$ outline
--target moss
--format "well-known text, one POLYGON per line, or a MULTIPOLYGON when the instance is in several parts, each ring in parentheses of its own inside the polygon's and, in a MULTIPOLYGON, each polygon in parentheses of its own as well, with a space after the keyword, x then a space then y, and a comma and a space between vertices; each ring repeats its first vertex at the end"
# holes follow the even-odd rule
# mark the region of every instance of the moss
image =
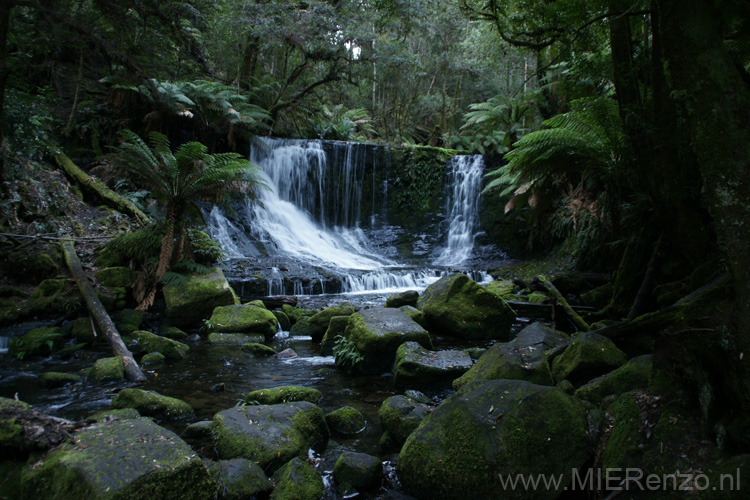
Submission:
POLYGON ((312 316, 318 312, 311 310, 307 310, 293 307, 287 304, 282 305, 282 311, 286 314, 290 321, 292 325, 293 325, 302 318, 312 316))
POLYGON ((394 378, 394 385, 402 387, 432 387, 449 386, 453 380, 467 372, 472 366, 473 362, 468 354, 462 351, 451 350, 433 351, 428 351, 415 342, 405 342, 399 346, 393 368, 394 378))
POLYGON ((11 500, 23 498, 21 492, 21 479, 25 466, 23 462, 8 460, 0 460, 0 488, 0 499, 5 500, 11 500))
POLYGON ((640 409, 636 402, 634 393, 624 393, 609 407, 608 412, 614 417, 614 423, 601 456, 601 464, 604 469, 635 467, 642 463, 642 451, 640 447, 639 431, 640 425, 640 409))
POLYGON ((65 279, 48 279, 41 282, 29 299, 28 303, 31 311, 41 315, 47 316, 52 314, 65 313, 83 303, 83 301, 79 291, 73 283, 65 279))
POLYGON ((568 379, 575 385, 580 385, 590 379, 619 367, 627 361, 626 355, 607 338, 592 332, 587 332, 577 335, 564 352, 553 360, 552 367, 552 373, 556 381, 568 379))
POLYGON ((540 304, 548 302, 548 298, 547 295, 539 292, 533 292, 528 295, 528 302, 540 304))
POLYGON ((329 430, 333 433, 343 435, 352 435, 363 431, 366 425, 365 419, 360 411, 352 407, 346 406, 328 413, 325 417, 329 430))
POLYGON ((58 351, 58 355, 63 358, 66 358, 71 356, 75 353, 87 347, 88 343, 76 343, 76 344, 69 346, 63 348, 58 351))
POLYGON ((399 308, 403 306, 410 306, 415 307, 417 303, 419 297, 419 293, 413 289, 408 291, 402 292, 388 297, 385 303, 385 307, 399 308))
POLYGON ((355 311, 354 305, 349 304, 342 304, 338 306, 325 309, 310 317, 308 321, 310 335, 312 336, 313 340, 319 342, 322 338, 328 328, 331 318, 335 316, 351 316, 355 311))
POLYGON ((585 305, 602 309, 610 302, 613 292, 613 286, 611 282, 609 282, 588 292, 581 294, 581 300, 585 305))
POLYGON ((593 403, 598 403, 606 396, 610 394, 621 394, 635 389, 648 387, 649 383, 649 378, 652 366, 652 355, 645 355, 629 360, 626 364, 607 374, 600 376, 581 387, 575 392, 575 396, 593 403))
POLYGON ((219 345, 240 345, 248 343, 262 343, 266 338, 262 335, 256 335, 236 333, 227 333, 213 332, 208 335, 207 339, 210 344, 219 345))
POLYGON ((388 434, 390 439, 394 442, 399 445, 405 442, 408 437, 420 424, 427 415, 431 412, 433 408, 424 404, 419 403, 410 398, 403 396, 393 396, 384 401, 378 411, 378 415, 383 428, 388 434))
POLYGON ((335 316, 330 319, 329 324, 320 346, 321 354, 328 356, 332 355, 336 337, 344 335, 347 327, 348 326, 349 316, 335 316))
POLYGON ((343 493, 353 488, 359 491, 375 489, 379 487, 382 481, 383 470, 382 463, 377 457, 361 453, 349 452, 344 452, 339 457, 334 465, 333 474, 335 480, 339 487, 339 491, 343 493))
POLYGON ((309 323, 309 317, 301 317, 292 325, 289 331, 290 335, 296 337, 311 337, 312 333, 309 323))
POLYGON ((202 275, 196 274, 190 276, 184 283, 164 287, 163 291, 166 303, 166 314, 174 326, 183 327, 197 326, 204 319, 210 317, 216 307, 234 305, 239 303, 237 298, 221 270, 217 268, 212 273, 202 275))
POLYGON ((227 306, 221 306, 214 309, 209 321, 213 326, 211 330, 215 332, 236 333, 254 333, 262 335, 268 338, 273 337, 277 330, 278 323, 276 318, 273 313, 264 308, 250 305, 231 305, 227 306))
POLYGON ((185 340, 188 336, 188 334, 179 328, 172 326, 163 326, 160 330, 160 334, 164 337, 174 340, 180 341, 185 340))
POLYGON ((289 385, 252 391, 247 394, 245 400, 249 402, 256 402, 262 404, 274 404, 301 401, 307 401, 314 404, 318 402, 323 395, 318 389, 295 385, 289 385))
POLYGON ((141 366, 151 366, 160 364, 164 362, 166 358, 162 353, 158 352, 151 352, 153 353, 148 353, 144 355, 141 359, 141 366))
POLYGON ((52 353, 55 349, 62 342, 63 338, 62 330, 56 327, 34 329, 22 336, 18 336, 12 337, 9 343, 8 354, 15 357, 22 358, 37 355, 47 355, 52 353))
POLYGON ((121 335, 132 335, 137 330, 139 330, 144 318, 143 313, 132 309, 123 309, 118 311, 112 315, 112 319, 121 335))
POLYGON ((322 497, 324 490, 324 485, 321 477, 312 466, 296 457, 291 460, 274 474, 273 480, 276 485, 270 497, 273 500, 318 500, 322 497))
POLYGON ((193 410, 191 406, 185 402, 176 398, 165 396, 152 391, 147 391, 139 389, 130 388, 121 390, 113 399, 111 405, 112 409, 133 408, 138 410, 141 415, 167 419, 173 419, 187 416, 192 414, 193 410))
POLYGON ((97 281, 102 285, 108 288, 119 287, 124 288, 131 287, 135 281, 136 276, 134 271, 127 267, 107 267, 97 271, 95 274, 97 281))
POLYGON ((98 338, 95 334, 92 324, 92 320, 88 317, 80 317, 74 322, 71 334, 74 338, 81 342, 90 343, 94 342, 98 338))
POLYGON ((282 331, 288 332, 292 328, 292 324, 288 316, 282 311, 272 311, 277 320, 282 331))
POLYGON ((55 388, 63 386, 70 383, 77 383, 81 381, 82 377, 76 374, 63 373, 59 372, 45 372, 40 374, 38 380, 41 385, 46 388, 55 388))
POLYGON ((276 351, 272 347, 259 343, 243 343, 240 348, 243 352, 247 352, 252 354, 256 356, 272 356, 276 354, 276 351))
POLYGON ((221 460, 211 465, 210 471, 218 485, 217 497, 221 500, 242 500, 259 496, 272 490, 273 486, 261 468, 256 464, 246 459, 221 460))
POLYGON ((183 343, 142 330, 137 330, 132 334, 144 351, 149 352, 159 352, 168 359, 181 359, 188 355, 190 349, 189 346, 183 343))
POLYGON ((507 379, 526 380, 536 384, 550 386, 554 385, 549 365, 542 351, 536 347, 528 347, 497 343, 486 350, 479 359, 468 371, 453 382, 453 387, 457 389, 475 380, 488 379, 507 379))

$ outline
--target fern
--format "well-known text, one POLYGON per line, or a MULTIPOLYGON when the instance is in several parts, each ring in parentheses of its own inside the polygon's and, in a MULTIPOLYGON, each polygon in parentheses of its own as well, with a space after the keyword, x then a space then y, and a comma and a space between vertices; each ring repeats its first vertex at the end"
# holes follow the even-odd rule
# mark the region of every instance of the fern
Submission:
POLYGON ((352 371, 364 358, 357 348, 353 341, 338 334, 335 338, 333 349, 336 365, 347 371, 352 371))

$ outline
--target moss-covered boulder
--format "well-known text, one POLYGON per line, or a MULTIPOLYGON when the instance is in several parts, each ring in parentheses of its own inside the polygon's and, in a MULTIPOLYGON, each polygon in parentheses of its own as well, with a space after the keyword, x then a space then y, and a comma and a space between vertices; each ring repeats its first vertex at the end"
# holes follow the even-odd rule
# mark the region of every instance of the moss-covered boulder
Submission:
POLYGON ((146 354, 142 356, 141 361, 141 365, 145 367, 146 366, 152 366, 160 364, 164 362, 166 358, 162 353, 158 352, 152 352, 146 354))
POLYGON ((37 314, 41 316, 48 316, 52 314, 66 313, 71 309, 83 304, 83 300, 77 287, 71 280, 54 278, 42 281, 28 300, 29 312, 37 314))
POLYGON ((296 385, 281 386, 252 391, 246 395, 245 401, 267 405, 300 401, 306 401, 315 404, 321 399, 322 393, 318 390, 313 388, 296 385))
POLYGON ((494 339, 509 340, 510 328, 515 318, 515 313, 505 301, 478 284, 463 274, 455 274, 445 277, 428 286, 418 300, 417 308, 424 313, 429 330, 439 334, 467 339, 494 339))
POLYGON ((156 392, 132 388, 121 390, 113 399, 111 405, 112 409, 132 408, 137 409, 142 416, 149 416, 161 419, 175 419, 188 416, 193 413, 192 407, 187 403, 179 399, 162 395, 156 392))
POLYGON ((132 309, 123 309, 112 314, 111 317, 119 333, 124 336, 131 336, 136 331, 140 329, 144 319, 143 313, 132 309))
POLYGON ((248 343, 261 343, 265 340, 265 336, 258 334, 227 333, 219 332, 213 332, 209 334, 207 339, 210 344, 219 345, 240 345, 248 343))
POLYGON ((239 458, 228 460, 221 460, 210 465, 209 470, 218 487, 216 497, 220 500, 243 500, 266 494, 273 489, 273 485, 260 467, 253 462, 246 459, 239 458))
POLYGON ((518 380, 491 380, 471 383, 463 387, 439 406, 426 421, 409 436, 397 459, 398 476, 409 492, 419 498, 442 499, 464 499, 469 491, 474 498, 557 498, 571 479, 573 470, 582 466, 588 458, 587 414, 580 402, 556 389, 518 380), (556 489, 540 490, 504 488, 504 480, 509 477, 537 477, 543 474, 562 479, 556 489))
POLYGON ((137 330, 131 335, 136 339, 143 350, 147 352, 158 352, 162 354, 168 359, 181 359, 188 355, 190 349, 188 345, 175 340, 160 336, 144 330, 137 330))
POLYGON ((382 463, 379 458, 366 454, 347 451, 341 454, 334 465, 333 476, 337 484, 339 492, 344 496, 351 494, 353 490, 357 492, 378 489, 382 481, 383 471, 382 463))
POLYGON ((374 308, 361 311, 350 316, 345 335, 348 340, 352 342, 363 358, 355 367, 359 372, 376 374, 392 369, 398 347, 405 342, 412 341, 416 342, 427 348, 432 348, 431 340, 427 331, 401 311, 391 308, 374 308))
POLYGON ((106 382, 124 379, 124 367, 122 359, 119 357, 107 357, 96 360, 93 366, 88 373, 89 380, 96 382, 106 382))
POLYGON ((395 386, 404 387, 450 386, 453 380, 467 372, 474 365, 471 357, 463 351, 449 350, 433 351, 425 349, 416 342, 407 342, 398 347, 393 369, 395 386))
POLYGON ((38 378, 40 385, 46 388, 57 388, 69 384, 81 382, 82 377, 77 374, 58 372, 50 371, 52 372, 45 372, 40 374, 38 378))
POLYGON ((320 350, 322 355, 328 356, 333 355, 333 347, 335 343, 336 337, 345 335, 345 332, 348 325, 349 316, 335 316, 330 319, 328 327, 321 341, 320 350))
POLYGON ((13 266, 6 266, 5 271, 8 276, 20 282, 35 285, 48 278, 54 277, 59 272, 59 255, 51 255, 45 252, 29 252, 25 248, 24 251, 17 251, 4 256, 7 262, 12 262, 13 266))
POLYGON ((338 306, 325 309, 310 317, 308 323, 313 341, 320 342, 329 326, 330 319, 335 316, 349 316, 355 312, 355 307, 351 304, 345 303, 338 306))
POLYGON ((132 269, 125 267, 107 267, 96 271, 95 276, 99 284, 108 288, 119 287, 127 288, 132 286, 136 279, 136 274, 132 269))
POLYGON ((603 400, 606 396, 613 394, 618 395, 639 388, 645 388, 649 386, 650 377, 652 365, 652 355, 644 355, 632 359, 615 370, 592 380, 582 386, 575 392, 575 396, 581 399, 597 404, 603 400))
POLYGON ((395 308, 399 308, 403 306, 410 306, 415 307, 419 298, 419 293, 414 290, 409 290, 388 297, 385 303, 385 307, 395 308))
POLYGON ((398 309, 406 314, 413 320, 421 326, 425 327, 427 323, 423 312, 417 309, 415 306, 405 305, 398 308, 398 309))
POLYGON ((378 415, 383 429, 390 441, 399 446, 405 442, 408 437, 435 408, 417 399, 406 396, 398 395, 389 398, 384 401, 378 411, 378 415))
POLYGON ((292 325, 289 331, 290 336, 297 337, 312 337, 312 330, 309 323, 309 317, 301 317, 292 325))
POLYGON ((20 358, 26 358, 39 355, 48 355, 55 351, 61 344, 64 336, 61 329, 57 327, 46 327, 42 328, 36 328, 21 336, 15 336, 10 339, 8 349, 8 354, 20 358))
POLYGON ((211 332, 237 333, 245 333, 262 335, 267 338, 273 337, 277 330, 278 322, 272 311, 252 305, 229 305, 225 306, 216 307, 210 317, 211 328, 211 332))
POLYGON ((273 480, 276 485, 270 497, 273 500, 318 500, 322 497, 324 490, 324 484, 322 478, 310 464, 296 457, 295 457, 278 470, 273 476, 273 480))
POLYGON ((214 415, 213 437, 216 450, 221 459, 246 458, 259 464, 264 470, 273 471, 293 458, 299 456, 306 456, 309 448, 314 444, 328 439, 328 430, 322 410, 314 404, 307 402, 295 402, 274 405, 242 406, 230 408, 214 415))
POLYGON ((554 385, 550 367, 545 353, 568 343, 569 339, 564 335, 539 323, 533 323, 522 330, 514 340, 508 343, 497 343, 493 345, 482 354, 475 365, 453 383, 453 387, 457 389, 470 382, 483 379, 510 379, 525 380, 540 385, 554 385))
POLYGON ((301 319, 304 318, 308 318, 316 314, 317 311, 298 308, 292 306, 285 303, 282 307, 282 311, 286 314, 290 321, 292 325, 293 325, 301 319))
POLYGON ((289 332, 292 326, 292 324, 288 316, 282 311, 276 310, 272 311, 277 320, 282 331, 289 332))
POLYGON ((162 325, 159 330, 159 334, 164 337, 174 340, 183 341, 187 339, 189 335, 184 331, 178 327, 162 325))
POLYGON ((574 385, 579 386, 593 378, 615 369, 624 364, 627 360, 625 353, 618 349, 612 341, 601 335, 591 332, 584 332, 575 336, 565 351, 554 359, 551 366, 554 379, 558 382, 568 378, 574 385))
POLYGON ((350 436, 362 432, 366 426, 365 418, 359 410, 350 406, 346 406, 333 411, 325 415, 326 422, 331 433, 346 436, 350 436))
POLYGON ((492 293, 506 301, 513 301, 518 300, 518 296, 513 293, 515 288, 515 284, 511 281, 505 280, 496 280, 487 284, 487 290, 492 293))
POLYGON ((74 435, 74 443, 60 447, 49 454, 25 474, 22 483, 23 498, 74 499, 117 499, 149 500, 157 498, 179 500, 187 499, 204 500, 213 496, 216 486, 202 461, 185 442, 172 432, 159 426, 148 418, 128 419, 97 424, 82 430, 74 435))
POLYGON ((213 428, 213 420, 205 420, 203 421, 195 422, 190 424, 185 427, 184 435, 185 437, 200 438, 209 438, 212 436, 213 428))
POLYGON ((191 327, 199 326, 202 320, 210 317, 216 307, 239 304, 239 301, 220 269, 216 268, 209 274, 196 274, 191 276, 185 281, 176 285, 164 286, 163 291, 166 302, 166 314, 173 325, 180 327, 191 327))
POLYGON ((601 463, 605 471, 613 469, 623 470, 629 468, 639 467, 642 463, 643 457, 643 451, 640 436, 641 421, 640 417, 641 411, 637 403, 635 393, 630 392, 621 395, 615 402, 610 405, 607 411, 612 417, 614 421, 601 456, 601 463))
POLYGON ((272 356, 276 354, 276 351, 272 347, 259 343, 255 342, 243 343, 240 348, 243 352, 247 352, 256 356, 272 356))
POLYGON ((87 316, 85 317, 80 317, 75 320, 71 332, 71 336, 80 342, 91 343, 99 339, 99 338, 94 331, 91 318, 87 316))

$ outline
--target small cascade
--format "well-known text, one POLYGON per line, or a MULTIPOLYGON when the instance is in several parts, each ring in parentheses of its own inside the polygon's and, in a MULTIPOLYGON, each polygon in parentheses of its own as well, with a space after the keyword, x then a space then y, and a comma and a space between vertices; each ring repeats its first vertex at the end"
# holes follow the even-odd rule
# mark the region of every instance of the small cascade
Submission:
POLYGON ((0 336, 0 354, 4 354, 8 352, 10 339, 11 337, 4 336, 0 336))
POLYGON ((433 263, 440 266, 457 266, 462 264, 471 256, 474 245, 474 240, 478 226, 478 211, 484 165, 482 155, 459 155, 452 158, 449 163, 451 168, 452 195, 449 201, 449 228, 446 246, 438 257, 433 263))

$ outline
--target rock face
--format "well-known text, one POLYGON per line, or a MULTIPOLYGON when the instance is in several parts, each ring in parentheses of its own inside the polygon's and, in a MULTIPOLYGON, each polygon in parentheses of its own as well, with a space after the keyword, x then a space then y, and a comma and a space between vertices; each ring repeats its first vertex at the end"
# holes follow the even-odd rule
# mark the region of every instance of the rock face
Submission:
POLYGON ((255 402, 267 405, 300 401, 307 401, 314 404, 318 402, 322 397, 322 393, 318 389, 295 385, 288 385, 252 391, 246 395, 246 402, 255 402))
POLYGON ((536 384, 552 386, 554 383, 549 365, 546 358, 545 352, 568 343, 569 339, 563 335, 539 323, 533 323, 522 330, 514 340, 508 343, 498 343, 493 345, 482 355, 474 366, 452 384, 455 389, 475 380, 486 379, 508 379, 525 380, 536 384))
POLYGON ((278 322, 274 314, 266 309, 252 305, 246 304, 244 305, 233 305, 217 307, 214 309, 209 321, 212 325, 212 332, 237 333, 249 333, 262 335, 267 338, 273 337, 277 330, 278 322))
POLYGON ((47 455, 40 466, 26 474, 22 483, 23 498, 107 499, 114 498, 143 499, 191 499, 202 500, 213 496, 216 486, 202 461, 185 442, 172 432, 159 426, 146 417, 127 420, 117 420, 94 425, 75 434, 73 444, 64 445, 47 455))
POLYGON ((311 465, 296 457, 287 463, 273 475, 273 480, 276 485, 270 497, 273 500, 318 500, 322 497, 324 490, 324 486, 322 478, 311 465))
POLYGON ((239 458, 246 458, 257 463, 265 470, 275 470, 293 458, 299 456, 306 456, 309 447, 328 438, 328 430, 322 410, 314 404, 307 402, 295 402, 273 405, 241 406, 228 409, 214 415, 213 437, 216 449, 222 459, 239 458))
POLYGON ((580 402, 556 389, 516 380, 493 380, 468 384, 440 405, 425 422, 410 435, 397 458, 397 471, 402 482, 416 498, 445 499, 465 499, 469 493, 473 498, 556 498, 571 479, 572 469, 582 466, 588 457, 587 447, 586 414, 580 402), (502 479, 518 474, 532 475, 545 474, 563 478, 558 489, 543 490, 504 489, 502 479))
POLYGON ((342 304, 342 305, 325 309, 310 317, 308 323, 310 335, 312 336, 313 341, 320 342, 327 330, 328 329, 330 320, 335 316, 351 316, 355 311, 354 305, 349 304, 342 304))
POLYGON ((132 335, 138 342, 141 347, 148 353, 159 352, 168 359, 183 359, 189 352, 189 346, 183 343, 142 330, 136 330, 132 335))
POLYGON ((370 373, 375 374, 392 369, 396 351, 401 344, 410 341, 416 342, 427 348, 432 348, 431 340, 427 331, 398 309, 386 308, 374 308, 361 311, 350 316, 348 325, 344 336, 352 341, 364 359, 357 364, 355 368, 362 373, 370 373))
POLYGON ((184 282, 178 285, 164 286, 163 291, 166 302, 166 314, 174 326, 182 327, 199 326, 202 320, 210 317, 216 307, 240 303, 229 285, 222 271, 218 268, 209 274, 203 275, 192 275, 184 282))
POLYGON ((139 389, 130 388, 121 390, 114 398, 110 406, 114 409, 134 408, 142 415, 165 419, 171 419, 178 418, 192 414, 193 410, 187 403, 179 399, 162 395, 152 391, 147 391, 139 389))
POLYGON ((453 380, 467 372, 472 366, 473 362, 470 356, 466 352, 453 350, 431 351, 425 349, 416 342, 406 342, 398 348, 393 370, 394 374, 394 385, 403 387, 450 386, 453 380))
POLYGON ((601 375, 617 368, 625 363, 627 359, 626 355, 608 338, 592 332, 584 332, 575 337, 571 343, 562 354, 555 358, 552 363, 552 374, 557 382, 567 379, 575 385, 580 385, 594 377, 601 375))
POLYGON ((429 330, 438 334, 468 339, 494 339, 509 340, 510 328, 515 318, 515 313, 505 301, 478 284, 463 274, 455 274, 443 278, 427 287, 417 302, 417 308, 424 313, 429 330))

